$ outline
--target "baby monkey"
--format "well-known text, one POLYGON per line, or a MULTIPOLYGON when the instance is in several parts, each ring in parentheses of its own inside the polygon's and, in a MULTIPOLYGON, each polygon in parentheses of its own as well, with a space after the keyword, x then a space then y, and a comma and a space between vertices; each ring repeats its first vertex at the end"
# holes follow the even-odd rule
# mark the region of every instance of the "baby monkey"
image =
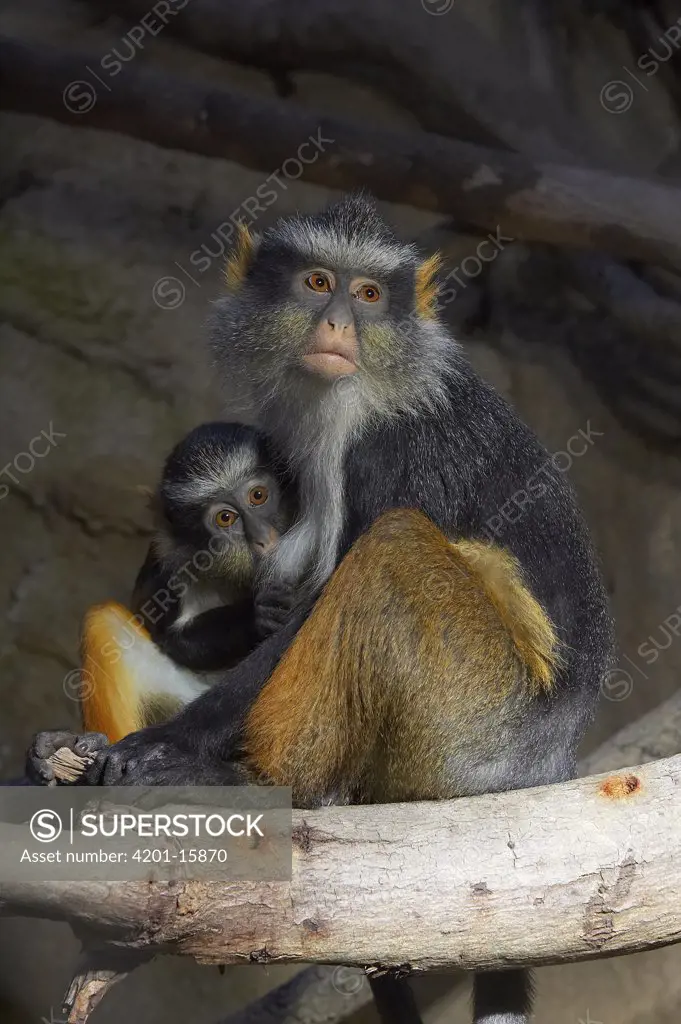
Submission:
POLYGON ((158 647, 177 664, 197 672, 224 669, 242 658, 257 642, 278 629, 290 611, 290 593, 259 586, 264 556, 271 552, 291 521, 290 501, 285 488, 276 477, 267 444, 254 428, 238 424, 215 422, 196 427, 172 451, 165 463, 160 484, 153 501, 158 527, 134 587, 131 607, 158 647))
POLYGON ((263 437, 254 428, 234 423, 206 423, 187 434, 168 455, 153 503, 157 529, 132 591, 131 610, 113 601, 91 608, 85 617, 82 640, 83 722, 85 735, 57 729, 37 734, 27 758, 27 773, 32 782, 53 784, 55 776, 50 759, 63 746, 84 757, 92 757, 106 745, 155 722, 164 721, 207 690, 213 680, 206 674, 232 666, 286 621, 292 606, 292 592, 282 587, 277 590, 265 586, 265 558, 291 524, 294 505, 285 478, 275 474, 273 460, 263 437))
POLYGON ((157 528, 133 590, 130 610, 112 601, 92 608, 85 617, 81 646, 83 694, 82 709, 85 736, 62 730, 39 733, 27 755, 27 775, 34 783, 52 783, 55 775, 49 758, 62 746, 87 756, 145 726, 167 719, 206 690, 213 681, 208 674, 234 665, 268 635, 278 630, 292 610, 292 591, 266 585, 265 560, 291 522, 293 504, 286 483, 275 475, 273 460, 261 435, 253 427, 217 421, 194 428, 173 450, 164 464, 161 480, 152 501, 157 528))

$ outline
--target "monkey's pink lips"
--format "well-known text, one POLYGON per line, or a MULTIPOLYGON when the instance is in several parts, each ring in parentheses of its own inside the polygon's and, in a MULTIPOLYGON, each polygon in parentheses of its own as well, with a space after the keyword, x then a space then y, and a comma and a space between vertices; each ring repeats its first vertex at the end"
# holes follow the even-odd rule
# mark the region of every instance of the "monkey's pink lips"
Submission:
POLYGON ((341 351, 316 351, 306 354, 303 358, 303 362, 308 369, 326 376, 334 377, 356 373, 357 365, 348 349, 347 354, 341 351))

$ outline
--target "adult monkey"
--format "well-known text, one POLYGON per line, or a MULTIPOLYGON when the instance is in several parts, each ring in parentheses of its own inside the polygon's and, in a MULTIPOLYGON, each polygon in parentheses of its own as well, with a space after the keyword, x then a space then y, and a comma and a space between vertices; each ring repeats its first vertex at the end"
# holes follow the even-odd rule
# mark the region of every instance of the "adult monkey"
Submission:
MULTIPOLYGON (((228 268, 229 295, 218 307, 212 342, 227 379, 243 392, 247 387, 258 424, 298 477, 302 514, 274 553, 271 576, 276 584, 305 582, 309 597, 284 627, 171 722, 127 737, 100 757, 89 781, 130 784, 214 781, 216 772, 228 780, 245 717, 245 754, 271 781, 292 785, 300 803, 328 796, 372 800, 464 795, 565 780, 574 773, 576 748, 594 707, 613 644, 607 601, 583 520, 568 484, 530 431, 492 388, 479 379, 437 317, 436 257, 422 261, 415 247, 401 243, 379 217, 371 201, 361 195, 348 198, 318 216, 284 219, 256 240, 245 230, 228 268), (488 537, 493 521, 496 548, 464 544, 488 537), (508 643, 487 642, 500 623, 508 643), (469 598, 482 593, 486 599, 484 616, 469 598), (326 580, 330 580, 310 615, 309 610, 326 580), (513 517, 499 512, 515 501, 513 517), (463 549, 452 547, 448 539, 463 539, 463 549)), ((475 986, 475 1024, 523 1024, 530 1013, 530 986, 524 971, 478 974, 475 986)))

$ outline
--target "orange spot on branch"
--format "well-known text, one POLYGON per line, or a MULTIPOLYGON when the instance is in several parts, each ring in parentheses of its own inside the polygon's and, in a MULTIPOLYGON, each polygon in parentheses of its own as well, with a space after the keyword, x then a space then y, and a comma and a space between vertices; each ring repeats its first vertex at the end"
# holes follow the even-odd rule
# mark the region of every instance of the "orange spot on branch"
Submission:
POLYGON ((641 780, 636 775, 630 774, 621 776, 614 775, 607 778, 602 784, 599 791, 606 797, 612 799, 624 799, 641 790, 641 780))

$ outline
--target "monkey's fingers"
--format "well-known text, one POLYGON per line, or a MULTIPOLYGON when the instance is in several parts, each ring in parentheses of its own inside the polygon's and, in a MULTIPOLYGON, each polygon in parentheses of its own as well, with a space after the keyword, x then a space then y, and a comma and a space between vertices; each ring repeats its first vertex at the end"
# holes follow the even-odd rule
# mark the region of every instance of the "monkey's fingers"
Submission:
POLYGON ((75 733, 69 730, 49 730, 36 733, 27 752, 25 767, 26 775, 33 784, 53 786, 57 784, 54 767, 50 760, 59 749, 66 748, 80 757, 89 758, 108 745, 107 737, 100 733, 75 733))
POLYGON ((109 741, 106 735, 100 732, 87 732, 79 735, 75 744, 72 749, 74 753, 81 757, 85 757, 94 756, 109 745, 109 741))
POLYGON ((254 617, 255 631, 258 639, 262 640, 274 633, 279 631, 288 620, 295 606, 295 591, 293 587, 283 585, 270 587, 257 593, 254 600, 254 617))

